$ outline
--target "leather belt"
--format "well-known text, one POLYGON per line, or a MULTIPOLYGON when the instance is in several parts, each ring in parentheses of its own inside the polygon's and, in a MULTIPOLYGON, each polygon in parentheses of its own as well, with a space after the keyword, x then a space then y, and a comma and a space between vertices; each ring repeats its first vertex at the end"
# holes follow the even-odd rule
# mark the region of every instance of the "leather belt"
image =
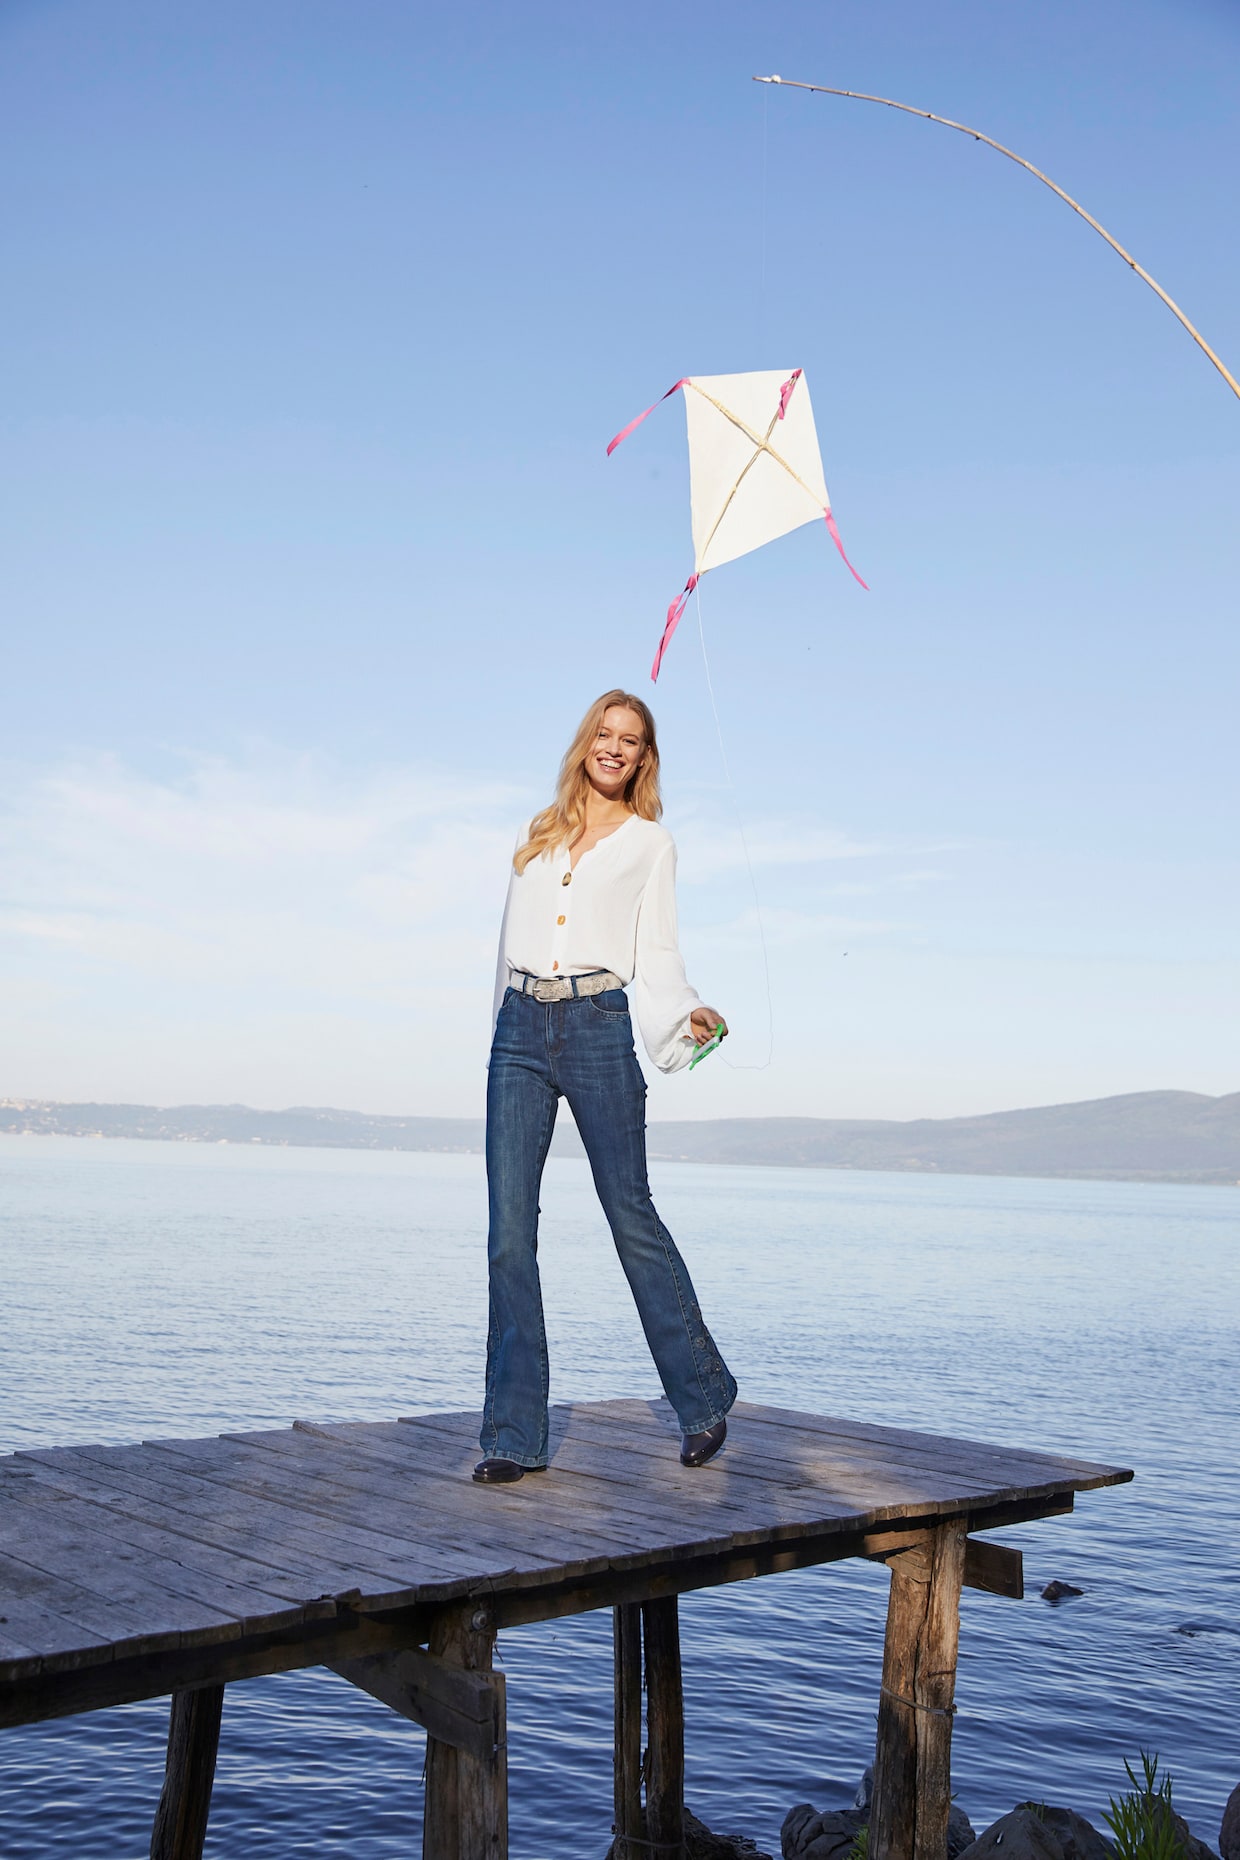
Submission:
POLYGON ((510 971, 510 985, 519 992, 543 1003, 555 1002, 573 998, 596 995, 610 990, 623 989, 624 985, 620 978, 610 971, 602 970, 582 976, 543 978, 516 971, 510 971))

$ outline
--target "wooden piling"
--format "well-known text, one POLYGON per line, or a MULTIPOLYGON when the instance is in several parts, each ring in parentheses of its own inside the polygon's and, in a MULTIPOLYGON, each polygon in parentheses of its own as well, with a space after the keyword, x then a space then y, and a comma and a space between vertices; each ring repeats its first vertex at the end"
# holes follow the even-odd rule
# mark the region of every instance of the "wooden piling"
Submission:
POLYGON ((191 1690, 179 1690, 172 1693, 165 1777, 155 1819, 150 1848, 151 1860, 201 1860, 208 1822, 221 1724, 224 1684, 214 1684, 191 1690))
POLYGON ((648 1745, 646 1771, 646 1853, 654 1860, 684 1860, 684 1714, 677 1599, 676 1595, 642 1602, 646 1677, 648 1745))
MULTIPOLYGON (((508 1860, 506 1727, 500 1716, 494 1750, 484 1757, 427 1735, 423 1860, 508 1860)), ((444 1611, 435 1624, 430 1637, 431 1656, 469 1671, 492 1671, 495 1634, 492 1615, 485 1607, 472 1606, 444 1611)))
POLYGON ((927 1532, 923 1543, 889 1558, 891 1577, 878 1722, 873 1798, 869 1837, 869 1860, 946 1860, 950 1786, 950 1752, 959 1627, 959 1604, 964 1572, 967 1530, 964 1521, 952 1521, 927 1532))
POLYGON ((640 1604, 624 1603, 613 1608, 615 1753, 614 1760, 614 1860, 638 1860, 645 1852, 646 1827, 642 1803, 642 1628, 640 1604))

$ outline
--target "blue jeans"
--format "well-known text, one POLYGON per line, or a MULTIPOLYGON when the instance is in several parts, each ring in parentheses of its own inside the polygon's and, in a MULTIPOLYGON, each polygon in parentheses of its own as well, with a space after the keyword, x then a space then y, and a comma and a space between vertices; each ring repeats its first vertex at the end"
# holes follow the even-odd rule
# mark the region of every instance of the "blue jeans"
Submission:
POLYGON ((666 1394, 685 1433, 700 1432, 726 1415, 738 1390, 707 1329, 686 1266, 653 1206, 647 1176, 645 1136, 645 1081, 635 1055, 627 999, 622 989, 548 1004, 508 989, 495 1028, 488 1079, 486 1149, 490 1207, 489 1254, 490 1315, 482 1451, 530 1467, 545 1466, 548 1454, 548 1362, 537 1255, 538 1195, 561 1094, 567 1099, 590 1162, 595 1185, 666 1394))

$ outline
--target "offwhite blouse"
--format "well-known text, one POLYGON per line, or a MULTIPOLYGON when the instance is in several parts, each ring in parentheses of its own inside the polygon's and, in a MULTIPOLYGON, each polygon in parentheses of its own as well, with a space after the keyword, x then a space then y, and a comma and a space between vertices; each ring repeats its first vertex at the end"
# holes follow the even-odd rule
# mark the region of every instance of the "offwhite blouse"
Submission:
MULTIPOLYGON (((685 1067, 695 1050, 689 1018, 702 1001, 687 979, 679 948, 675 894, 675 846, 670 834, 659 824, 634 815, 581 856, 573 870, 567 845, 546 853, 511 877, 501 932, 494 1007, 496 1017, 512 971, 559 979, 606 968, 632 987, 633 1003, 646 1051, 658 1069, 670 1073, 685 1067)), ((517 839, 518 847, 528 838, 528 826, 517 839)))

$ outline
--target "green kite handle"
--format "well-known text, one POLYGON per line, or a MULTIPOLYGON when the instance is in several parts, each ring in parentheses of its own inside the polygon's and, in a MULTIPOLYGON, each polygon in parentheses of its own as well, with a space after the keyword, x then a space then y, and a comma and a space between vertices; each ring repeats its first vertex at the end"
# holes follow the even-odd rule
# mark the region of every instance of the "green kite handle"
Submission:
POLYGON ((717 1023, 714 1036, 708 1043, 697 1048, 689 1064, 690 1071, 701 1061, 718 1048, 725 1034, 725 1024, 721 1021, 717 1023))

